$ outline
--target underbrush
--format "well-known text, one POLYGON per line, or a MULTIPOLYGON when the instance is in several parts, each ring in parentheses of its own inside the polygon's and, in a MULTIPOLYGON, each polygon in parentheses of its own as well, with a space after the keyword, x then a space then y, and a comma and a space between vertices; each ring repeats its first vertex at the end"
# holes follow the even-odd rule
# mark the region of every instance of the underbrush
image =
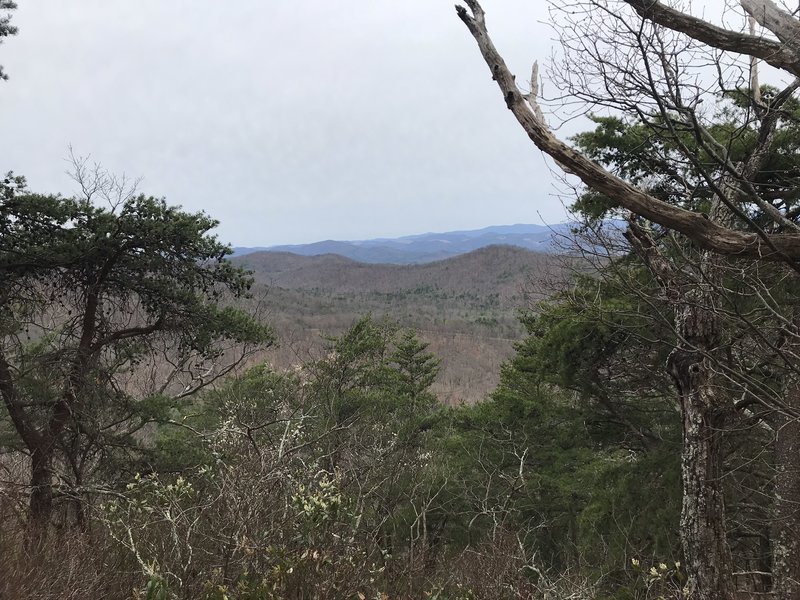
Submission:
MULTIPOLYGON (((562 575, 554 580, 545 577, 521 556, 510 535, 497 541, 461 551, 457 556, 427 561, 422 551, 418 560, 406 555, 400 559, 389 558, 378 568, 364 548, 344 548, 337 535, 320 539, 303 550, 268 545, 257 548, 248 540, 240 540, 236 548, 209 537, 204 545, 191 548, 195 555, 189 563, 183 552, 161 555, 162 564, 141 562, 130 549, 103 530, 90 533, 50 533, 46 541, 31 550, 25 529, 20 523, 3 523, 0 553, 0 598, 20 600, 80 600, 95 599, 168 600, 172 599, 203 600, 340 599, 392 599, 435 598, 440 600, 571 599, 596 598, 595 591, 587 581, 562 575)), ((172 544, 174 532, 155 526, 137 533, 166 545, 172 544)), ((271 532, 278 538, 284 532, 271 532)))

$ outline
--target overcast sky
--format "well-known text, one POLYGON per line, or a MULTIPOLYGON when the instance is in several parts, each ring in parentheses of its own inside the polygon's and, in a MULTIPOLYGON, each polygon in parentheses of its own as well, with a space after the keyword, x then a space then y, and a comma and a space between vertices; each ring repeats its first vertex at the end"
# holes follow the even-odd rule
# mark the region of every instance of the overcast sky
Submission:
MULTIPOLYGON (((236 245, 267 245, 333 239, 359 239, 527 222, 557 223, 566 219, 555 180, 541 153, 531 145, 503 103, 471 36, 455 15, 452 0, 141 0, 22 0, 12 19, 21 32, 0 47, 0 60, 11 79, 0 85, 0 170, 26 175, 33 191, 73 193, 76 187, 65 174, 70 144, 78 155, 89 155, 111 171, 143 178, 141 190, 192 210, 203 210, 221 221, 219 236, 236 245)), ((533 59, 550 56, 553 36, 546 25, 546 3, 540 0, 484 0, 490 31, 514 71, 525 77, 533 59)))
MULTIPOLYGON (((144 178, 140 189, 192 210, 202 209, 221 221, 219 236, 236 245, 262 245, 389 236, 521 222, 559 222, 566 218, 542 156, 527 140, 503 104, 474 43, 448 0, 239 0, 228 2, 200 0, 80 0, 22 0, 12 19, 21 32, 0 47, 0 60, 11 79, 0 85, 0 170, 26 175, 32 190, 72 194, 76 189, 65 173, 69 145, 115 172, 144 178)), ((533 58, 549 56, 551 43, 543 3, 526 0, 487 0, 486 7, 497 43, 524 73, 533 58)))

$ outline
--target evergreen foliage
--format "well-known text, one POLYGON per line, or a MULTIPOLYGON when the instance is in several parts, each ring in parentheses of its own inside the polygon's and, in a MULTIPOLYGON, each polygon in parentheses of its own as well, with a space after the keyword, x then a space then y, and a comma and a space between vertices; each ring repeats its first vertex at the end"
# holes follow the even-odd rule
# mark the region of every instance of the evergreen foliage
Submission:
MULTIPOLYGON (((0 14, 0 45, 5 40, 2 38, 17 34, 18 29, 10 23, 11 17, 9 13, 17 8, 17 4, 12 0, 0 0, 0 11, 9 11, 5 14, 0 14)), ((8 78, 7 74, 3 71, 2 65, 0 65, 0 80, 7 80, 8 78)))
POLYGON ((137 446, 136 435, 149 423, 166 419, 173 404, 226 373, 223 351, 271 343, 271 330, 242 311, 220 302, 226 297, 244 297, 252 281, 246 273, 223 259, 231 250, 208 233, 217 223, 203 214, 188 214, 160 199, 137 195, 109 208, 96 206, 89 200, 29 194, 22 179, 8 175, 3 183, 0 210, 0 394, 17 440, 13 446, 31 454, 31 511, 36 520, 47 522, 53 501, 56 463, 63 463, 66 492, 80 503, 82 485, 89 471, 114 465, 114 449, 137 446))

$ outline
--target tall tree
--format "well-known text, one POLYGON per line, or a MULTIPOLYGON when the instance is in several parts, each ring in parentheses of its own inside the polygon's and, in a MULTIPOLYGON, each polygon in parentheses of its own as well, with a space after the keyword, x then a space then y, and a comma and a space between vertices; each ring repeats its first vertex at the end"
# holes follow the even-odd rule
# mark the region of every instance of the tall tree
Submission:
MULTIPOLYGON (((25 189, 23 179, 7 177, 0 187, 0 398, 30 463, 30 517, 38 527, 49 524, 61 465, 80 471, 78 464, 86 450, 115 440, 135 443, 134 433, 155 417, 152 404, 159 398, 173 399, 187 396, 228 372, 243 357, 242 348, 271 342, 271 330, 243 312, 223 305, 222 300, 246 295, 252 279, 224 259, 231 249, 208 233, 217 223, 202 213, 187 213, 159 199, 135 194, 123 195, 109 208, 94 205, 91 196, 76 199, 32 194, 25 189)), ((108 179, 99 179, 89 190, 108 189, 108 179)))
MULTIPOLYGON (((703 351, 707 371, 713 379, 722 419, 715 423, 717 451, 728 456, 724 480, 735 483, 742 472, 741 462, 730 460, 739 452, 726 448, 725 437, 737 438, 744 448, 757 447, 767 461, 751 460, 749 466, 759 465, 759 475, 774 486, 771 525, 745 524, 744 529, 764 540, 773 539, 772 566, 762 561, 755 570, 775 572, 775 582, 783 597, 793 597, 800 575, 794 538, 795 524, 798 503, 795 434, 798 407, 794 391, 797 377, 796 353, 786 342, 793 339, 797 311, 796 294, 797 278, 783 265, 759 265, 750 261, 714 258, 716 271, 708 266, 709 259, 673 237, 656 232, 645 233, 634 223, 632 227, 648 246, 637 248, 642 255, 660 265, 666 297, 681 297, 680 284, 696 293, 705 287, 709 296, 693 303, 714 323, 715 343, 703 351), (772 382, 765 381, 762 374, 770 372, 772 382), (769 299, 761 292, 767 288, 769 299)), ((614 118, 596 118, 598 128, 575 137, 578 146, 594 159, 644 185, 669 202, 682 202, 680 182, 692 181, 694 196, 690 201, 697 211, 713 205, 715 193, 693 170, 673 158, 676 144, 648 127, 614 118)), ((800 167, 797 158, 798 101, 792 100, 787 101, 775 132, 773 146, 762 156, 763 165, 753 178, 763 193, 780 193, 800 167)), ((751 92, 732 92, 709 129, 719 144, 728 148, 734 162, 746 161, 758 140, 758 131, 742 126, 751 92)), ((738 572, 751 570, 742 563, 742 514, 734 510, 727 528, 720 512, 720 540, 726 530, 731 543, 739 547, 739 556, 734 556, 738 572)), ((609 199, 590 191, 574 207, 591 218, 600 217, 615 209, 609 199)), ((751 493, 763 494, 761 501, 766 508, 770 505, 769 489, 758 491, 749 483, 751 493)), ((752 219, 762 224, 769 218, 757 210, 751 210, 752 219)), ((713 159, 695 147, 698 158, 710 167, 713 159)), ((695 142, 687 131, 680 142, 690 147, 695 142)), ((758 91, 766 97, 777 91, 765 86, 758 91)), ((710 486, 721 496, 724 486, 710 486)), ((735 497, 742 497, 741 490, 728 490, 735 497)), ((741 503, 729 498, 727 502, 735 507, 741 503)), ((684 338, 675 331, 677 342, 684 338)), ((765 513, 758 518, 769 521, 765 513)))
MULTIPOLYGON (((665 167, 652 177, 637 180, 630 171, 607 160, 576 149, 556 138, 546 125, 538 99, 538 70, 535 63, 528 93, 521 90, 488 35, 484 12, 476 0, 465 0, 469 8, 457 7, 459 16, 475 38, 506 103, 530 139, 567 173, 575 176, 610 205, 633 216, 627 238, 658 279, 674 313, 678 342, 667 363, 682 404, 684 426, 682 531, 691 598, 733 598, 732 564, 725 534, 725 510, 720 482, 722 456, 720 434, 729 422, 733 405, 730 395, 719 392, 722 379, 714 368, 726 343, 716 294, 738 259, 778 262, 800 272, 800 230, 796 200, 797 172, 793 164, 765 182, 766 162, 773 156, 780 121, 794 118, 786 107, 796 101, 800 80, 800 46, 795 42, 800 25, 794 16, 769 0, 741 0, 740 4, 751 25, 750 34, 725 29, 657 1, 553 3, 565 57, 554 75, 566 98, 626 116, 642 126, 649 137, 668 142, 651 146, 654 160, 665 167), (679 233, 699 248, 690 277, 665 255, 657 237, 636 221, 640 217, 679 233), (749 87, 744 110, 739 112, 730 135, 721 140, 712 127, 723 94, 749 87), (760 94, 755 61, 761 59, 794 79, 777 93, 760 94), (707 77, 701 72, 704 64, 718 65, 717 77, 707 77), (747 137, 747 155, 738 153, 747 137), (665 184, 676 193, 662 194, 665 184)), ((782 598, 800 597, 794 575, 781 576, 778 568, 775 586, 782 598)), ((790 324, 783 334, 794 340, 798 334, 790 324)), ((791 357, 785 364, 796 374, 798 362, 791 357)))

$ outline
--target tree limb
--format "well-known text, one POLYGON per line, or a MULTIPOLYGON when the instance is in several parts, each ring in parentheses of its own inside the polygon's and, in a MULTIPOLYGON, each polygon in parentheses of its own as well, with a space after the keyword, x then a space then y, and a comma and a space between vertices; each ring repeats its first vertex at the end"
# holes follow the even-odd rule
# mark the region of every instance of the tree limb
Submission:
POLYGON ((111 343, 125 339, 144 336, 151 334, 159 330, 165 322, 165 316, 162 314, 156 321, 149 325, 145 326, 123 329, 110 334, 94 342, 91 347, 91 351, 94 352, 111 343))
MULTIPOLYGON (((776 68, 787 71, 800 77, 800 56, 784 44, 756 36, 732 31, 725 29, 666 5, 658 0, 622 0, 645 19, 683 34, 717 49, 758 58, 776 68)), ((757 16, 758 9, 768 4, 775 5, 768 0, 740 0, 741 5, 748 13, 753 15, 760 24, 777 35, 774 29, 776 19, 771 11, 769 20, 765 19, 764 12, 757 16)))
MULTIPOLYGON (((792 15, 781 9, 771 0, 740 0, 741 7, 763 27, 773 33, 782 43, 783 49, 788 51, 797 58, 800 53, 800 23, 792 15)), ((759 57, 768 62, 767 58, 759 57)), ((792 71, 786 67, 782 67, 786 70, 792 71)))

